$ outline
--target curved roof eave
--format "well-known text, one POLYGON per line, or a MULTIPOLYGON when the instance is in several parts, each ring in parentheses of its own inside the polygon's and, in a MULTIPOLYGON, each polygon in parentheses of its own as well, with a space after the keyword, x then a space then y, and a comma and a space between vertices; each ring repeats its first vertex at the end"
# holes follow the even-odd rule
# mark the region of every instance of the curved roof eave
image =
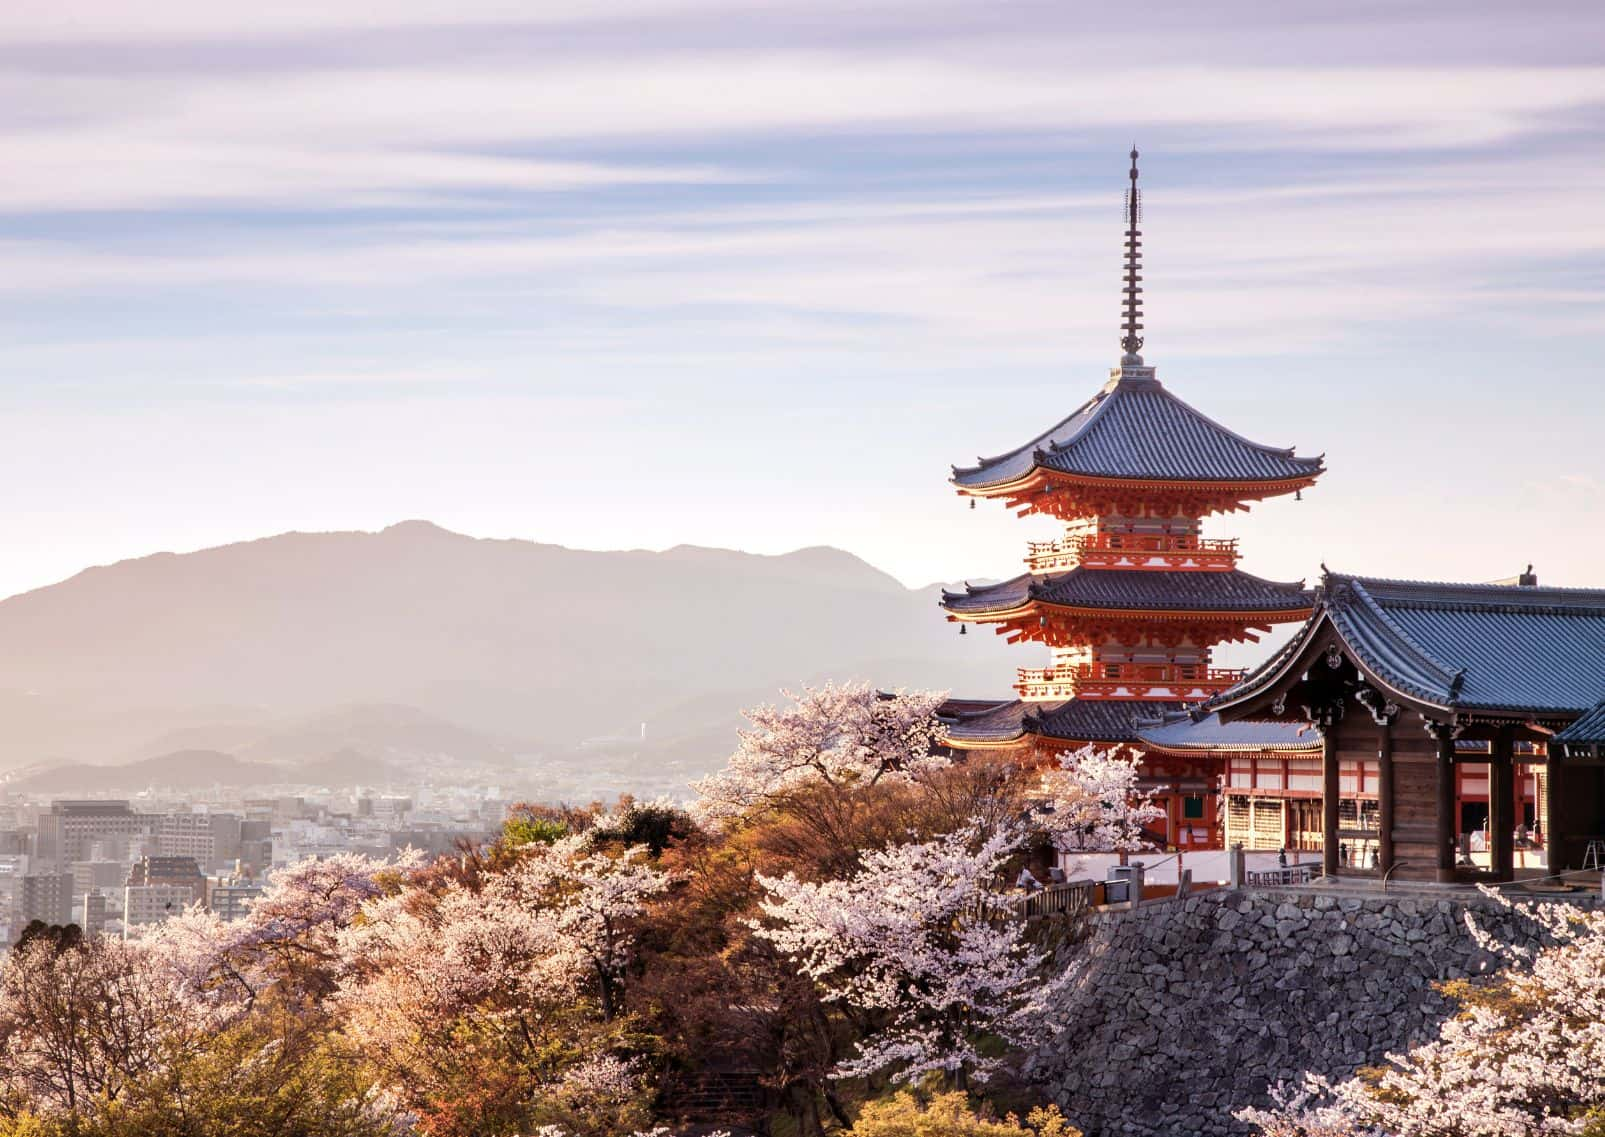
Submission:
POLYGON ((1252 441, 1193 408, 1151 378, 1138 381, 1118 378, 1052 428, 1014 449, 970 467, 954 466, 950 481, 962 491, 989 490, 1021 482, 1039 470, 1063 475, 1177 482, 1231 482, 1269 485, 1318 477, 1324 470, 1324 455, 1301 459, 1293 448, 1274 447, 1252 441), (1112 414, 1117 415, 1107 431, 1098 428, 1112 414), (1077 459, 1076 450, 1090 448, 1092 452, 1077 459), (1189 460, 1177 463, 1178 454, 1189 460))
MULTIPOLYGON (((1071 413, 1048 429, 1022 445, 992 457, 977 456, 977 465, 969 467, 952 466, 951 483, 962 488, 982 488, 1007 484, 1038 468, 1034 458, 1044 445, 1052 445, 1053 436, 1082 416, 1089 422, 1108 402, 1110 388, 1106 387, 1080 405, 1071 413), (1010 462, 1027 453, 1031 454, 1033 461, 1013 473, 989 480, 985 479, 968 482, 963 481, 965 475, 978 474, 991 467, 1010 462)), ((1071 436, 1076 437, 1087 427, 1084 421, 1071 436)))
MULTIPOLYGON (((1225 712, 1261 697, 1282 683, 1293 672, 1306 668, 1322 627, 1330 628, 1333 636, 1341 643, 1358 671, 1379 690, 1420 710, 1453 715, 1458 707, 1449 693, 1449 682, 1438 692, 1390 673, 1380 657, 1375 637, 1366 635, 1357 621, 1340 621, 1338 607, 1332 601, 1331 581, 1339 579, 1349 583, 1353 578, 1333 578, 1329 573, 1316 607, 1303 629, 1278 653, 1234 687, 1201 705, 1210 711, 1225 712)), ((1432 670, 1445 675, 1451 674, 1390 624, 1368 596, 1364 600, 1391 633, 1415 655, 1414 670, 1432 670)))

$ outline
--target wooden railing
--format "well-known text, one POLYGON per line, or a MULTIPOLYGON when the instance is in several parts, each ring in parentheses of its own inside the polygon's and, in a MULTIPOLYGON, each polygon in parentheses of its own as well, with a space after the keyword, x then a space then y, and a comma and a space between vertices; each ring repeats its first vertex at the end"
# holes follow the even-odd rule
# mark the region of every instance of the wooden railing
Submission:
POLYGON ((1051 541, 1038 541, 1028 542, 1026 563, 1032 571, 1048 572, 1073 568, 1080 562, 1081 552, 1089 539, 1084 535, 1074 535, 1051 541))
POLYGON ((1062 914, 1074 915, 1092 909, 1096 896, 1097 884, 1090 880, 1079 880, 1058 884, 1051 884, 1040 890, 1025 893, 1011 898, 1016 915, 1023 919, 1062 914))
POLYGON ((1185 534, 1078 533, 1050 541, 1028 542, 1027 564, 1033 571, 1048 572, 1068 569, 1084 562, 1106 564, 1119 559, 1155 557, 1191 560, 1198 567, 1229 567, 1237 562, 1238 552, 1237 539, 1208 539, 1185 534))
POLYGON ((1138 682, 1207 683, 1235 684, 1247 674, 1245 669, 1214 668, 1179 664, 1106 663, 1079 663, 1043 668, 1021 668, 1018 673, 1022 680, 1053 681, 1100 680, 1138 682))
POLYGON ((1135 664, 1080 664, 1043 668, 1019 668, 1015 689, 1024 697, 1032 699, 1051 699, 1070 698, 1080 694, 1111 694, 1123 688, 1128 690, 1129 697, 1143 697, 1154 687, 1197 689, 1213 692, 1226 689, 1238 683, 1246 674, 1245 670, 1176 665, 1162 666, 1135 664))
POLYGON ((1071 916, 1091 910, 1098 900, 1098 883, 1091 880, 1079 880, 1049 885, 1039 890, 989 895, 978 899, 968 911, 968 915, 991 919, 1029 919, 1063 914, 1071 916))

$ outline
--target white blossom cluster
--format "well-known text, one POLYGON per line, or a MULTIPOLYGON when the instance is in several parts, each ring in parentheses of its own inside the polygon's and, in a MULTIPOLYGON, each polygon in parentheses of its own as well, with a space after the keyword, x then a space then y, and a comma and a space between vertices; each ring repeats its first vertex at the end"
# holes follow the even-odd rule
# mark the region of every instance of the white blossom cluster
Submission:
POLYGON ((739 733, 739 744, 725 768, 693 784, 699 795, 696 812, 710 825, 731 821, 766 805, 779 796, 815 778, 836 785, 909 778, 922 771, 946 765, 948 760, 934 753, 939 725, 933 714, 945 696, 930 692, 902 692, 888 698, 868 685, 827 685, 786 694, 793 702, 786 707, 762 706, 745 712, 751 726, 739 733))
POLYGON ((305 860, 274 873, 264 893, 252 901, 245 919, 227 923, 197 904, 174 918, 148 928, 137 943, 162 966, 172 982, 196 1008, 207 1008, 218 1024, 249 1005, 261 988, 270 957, 297 953, 320 965, 333 965, 339 958, 339 937, 371 903, 385 894, 380 878, 417 868, 423 857, 409 849, 390 863, 350 852, 319 860, 305 860))
POLYGON ((1045 808, 1037 814, 1036 823, 1049 834, 1058 850, 1081 852, 1130 851, 1148 846, 1143 828, 1164 816, 1164 811, 1137 789, 1137 761, 1091 745, 1061 755, 1057 767, 1043 772, 1041 786, 1045 808))
POLYGON ((1001 1060, 982 1053, 978 1044, 988 1035, 1017 1046, 1032 1040, 1041 1025, 1048 1000, 1069 973, 1045 981, 1047 957, 1025 941, 1022 921, 991 918, 993 897, 1005 862, 1021 843, 1020 831, 1005 828, 986 833, 969 828, 929 841, 901 844, 865 855, 862 870, 849 878, 818 883, 800 881, 794 876, 759 879, 771 896, 761 907, 768 918, 759 931, 823 987, 825 999, 884 1014, 888 1025, 866 1039, 837 1072, 843 1078, 890 1070, 898 1081, 913 1082, 936 1070, 959 1081, 987 1079, 1001 1060))
POLYGON ((514 1015, 522 1005, 551 1005, 594 992, 611 1014, 613 995, 629 960, 630 938, 624 923, 640 914, 646 900, 668 888, 669 875, 645 862, 645 849, 633 847, 616 858, 590 850, 584 836, 573 836, 546 846, 531 846, 526 858, 505 872, 493 874, 478 891, 456 884, 430 900, 405 892, 372 901, 364 911, 364 919, 343 931, 338 944, 343 970, 339 998, 350 1010, 355 1031, 367 1031, 372 1046, 403 1045, 418 1011, 480 1005, 514 1015))

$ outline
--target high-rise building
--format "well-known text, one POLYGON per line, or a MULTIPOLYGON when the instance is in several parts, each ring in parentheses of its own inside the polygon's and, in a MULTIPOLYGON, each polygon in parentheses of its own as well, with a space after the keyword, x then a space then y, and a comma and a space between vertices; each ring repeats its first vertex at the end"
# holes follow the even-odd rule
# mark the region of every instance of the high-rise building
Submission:
POLYGON ((186 856, 146 856, 133 865, 128 874, 127 883, 129 887, 162 886, 184 889, 187 894, 183 907, 206 899, 206 879, 195 858, 186 856))
POLYGON ((93 890, 82 894, 82 908, 81 929, 86 937, 100 935, 105 929, 108 913, 107 896, 99 890, 93 890))
POLYGON ((146 815, 134 812, 126 800, 59 800, 51 803, 49 810, 39 815, 38 823, 37 857, 62 867, 76 861, 92 859, 94 845, 100 845, 100 857, 110 859, 126 856, 131 841, 150 831, 150 818, 146 815))
POLYGON ((14 932, 35 919, 53 925, 65 925, 71 922, 73 902, 73 877, 71 873, 28 873, 22 877, 18 898, 18 926, 14 932))
POLYGON ((1166 388, 1142 355, 1140 195, 1134 149, 1127 203, 1121 358, 1101 390, 1046 432, 1005 453, 953 471, 951 482, 962 496, 1000 500, 1020 513, 1050 516, 1065 525, 1059 539, 1029 544, 1024 575, 943 595, 941 604, 963 633, 972 625, 990 626, 1013 642, 1043 645, 1046 663, 1018 669, 1015 701, 952 700, 942 711, 949 745, 958 750, 1032 751, 1046 756, 1094 743, 1141 755, 1140 787, 1167 811, 1152 837, 1176 847, 1216 846, 1223 837, 1218 811, 1227 753, 1319 749, 1319 738, 1286 725, 1175 722, 1176 712, 1231 687, 1244 673, 1216 667, 1211 652, 1221 642, 1251 641, 1278 624, 1302 621, 1314 602, 1302 582, 1270 581, 1240 570, 1237 540, 1204 535, 1205 518, 1308 488, 1323 471, 1322 459, 1254 443, 1201 414, 1166 388), (1158 729, 1165 737, 1150 746, 1144 735, 1158 729))
POLYGON ((208 907, 221 921, 230 922, 244 918, 248 913, 251 902, 264 893, 264 887, 261 882, 236 878, 231 878, 210 887, 208 907))
POLYGON ((242 821, 237 859, 247 872, 261 874, 273 865, 273 848, 272 823, 270 819, 252 819, 242 821))
POLYGON ((124 862, 115 860, 86 860, 73 862, 70 867, 74 880, 74 895, 95 891, 106 893, 121 889, 126 880, 128 867, 124 862))
POLYGON ((0 919, 14 932, 22 926, 18 919, 22 909, 22 880, 28 870, 28 857, 19 855, 0 855, 0 919))
POLYGON ((193 903, 194 891, 187 885, 164 883, 131 884, 124 888, 124 911, 123 918, 126 929, 160 922, 180 914, 193 903))
POLYGON ((204 867, 211 868, 226 864, 239 858, 242 822, 239 814, 202 812, 164 813, 155 817, 153 833, 156 840, 156 854, 163 856, 187 856, 193 858, 204 867))

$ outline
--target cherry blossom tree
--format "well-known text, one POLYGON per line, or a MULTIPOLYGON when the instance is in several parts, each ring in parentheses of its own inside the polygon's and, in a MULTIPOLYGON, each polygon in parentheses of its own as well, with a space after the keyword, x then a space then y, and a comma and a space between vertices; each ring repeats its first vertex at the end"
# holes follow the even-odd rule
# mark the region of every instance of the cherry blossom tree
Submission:
POLYGON ((634 1062, 611 1053, 637 923, 649 901, 668 887, 670 876, 650 863, 642 845, 615 852, 596 847, 587 833, 521 847, 519 860, 481 876, 473 887, 457 881, 435 891, 413 888, 372 900, 337 937, 343 972, 336 998, 346 1036, 382 1070, 388 1083, 419 1110, 429 1133, 477 1132, 486 1118, 573 1121, 598 1134, 626 1132, 642 1120, 646 1087, 634 1062))
POLYGON ((64 948, 42 937, 11 952, 0 969, 0 1087, 35 1113, 76 1113, 98 1101, 116 1101, 128 1088, 172 1058, 175 1047, 196 1044, 205 1025, 190 1018, 185 1001, 138 946, 107 938, 94 938, 64 948))
POLYGON ((791 705, 758 707, 744 712, 751 726, 739 733, 739 745, 724 769, 695 783, 698 813, 707 823, 725 823, 760 810, 801 786, 816 782, 836 787, 876 784, 884 780, 906 780, 926 770, 946 765, 948 760, 934 753, 939 729, 934 714, 945 696, 931 692, 898 693, 887 697, 868 685, 827 685, 787 694, 791 705))
POLYGON ((669 887, 670 877, 647 860, 647 848, 637 845, 616 855, 591 849, 588 836, 580 835, 536 848, 536 853, 493 882, 486 899, 538 914, 561 955, 573 960, 593 981, 604 1019, 617 1014, 626 967, 632 951, 632 927, 649 899, 669 887))
POLYGON ((1164 811, 1137 790, 1137 759, 1125 759, 1110 751, 1090 745, 1062 755, 1056 768, 1043 772, 1041 787, 1046 800, 1037 820, 1060 851, 1091 852, 1136 850, 1152 845, 1144 833, 1145 826, 1164 816, 1164 811))
POLYGON ((246 1010, 267 986, 289 982, 319 997, 332 991, 339 958, 338 935, 358 917, 364 905, 399 887, 406 873, 421 864, 421 855, 409 849, 393 862, 351 853, 302 861, 276 872, 242 921, 224 922, 197 906, 144 932, 139 941, 193 1003, 220 1015, 246 1010))
POLYGON ((1047 1000, 1070 973, 1047 979, 1048 955, 1027 943, 1023 921, 997 917, 993 900, 1006 862, 1023 841, 1013 826, 984 833, 972 827, 931 840, 904 843, 865 856, 861 870, 847 879, 813 883, 795 877, 759 878, 771 896, 761 906, 768 921, 759 930, 821 987, 826 1000, 885 1015, 886 1025, 861 1041, 856 1054, 838 1066, 838 1076, 851 1077, 890 1071, 898 1081, 911 1082, 938 1071, 960 1086, 989 1077, 1002 1061, 979 1048, 987 1035, 1017 1046, 1033 1041, 1042 1027, 1047 1000))
MULTIPOLYGON (((1502 1137, 1506 1135, 1591 1134, 1605 1125, 1605 914, 1565 905, 1542 905, 1526 910, 1551 946, 1534 949, 1523 943, 1495 941, 1468 915, 1468 923, 1485 947, 1506 956, 1516 964, 1487 982, 1455 984, 1449 989, 1462 1000, 1461 1013, 1444 1021, 1436 1037, 1406 1053, 1390 1055, 1379 1073, 1336 1083, 1309 1076, 1301 1086, 1278 1090, 1271 1110, 1245 1109, 1236 1115, 1270 1137, 1347 1137, 1379 1133, 1397 1137, 1502 1137)), ((1496 892, 1485 893, 1508 905, 1496 892)))
MULTIPOLYGON (((542 1125, 534 1130, 530 1137, 581 1137, 572 1130, 562 1125, 542 1125)), ((672 1130, 663 1126, 658 1126, 648 1130, 637 1130, 630 1137, 676 1137, 672 1130)), ((732 1137, 726 1129, 707 1132, 705 1137, 732 1137)))

